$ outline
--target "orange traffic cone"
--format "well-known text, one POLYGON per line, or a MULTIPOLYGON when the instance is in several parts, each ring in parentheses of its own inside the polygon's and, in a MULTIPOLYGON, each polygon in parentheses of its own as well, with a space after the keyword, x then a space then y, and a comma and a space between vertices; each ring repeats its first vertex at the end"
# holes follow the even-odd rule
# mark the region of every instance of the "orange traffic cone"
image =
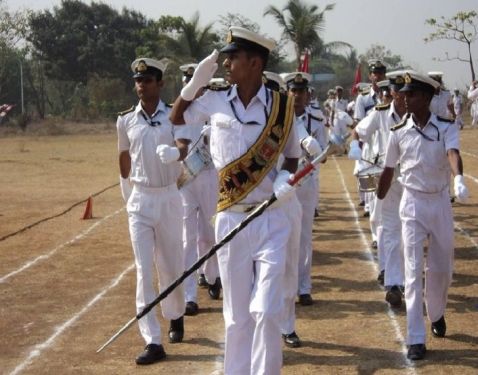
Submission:
POLYGON ((90 196, 87 201, 84 213, 82 218, 83 220, 88 219, 92 219, 93 217, 93 201, 91 196, 90 196))

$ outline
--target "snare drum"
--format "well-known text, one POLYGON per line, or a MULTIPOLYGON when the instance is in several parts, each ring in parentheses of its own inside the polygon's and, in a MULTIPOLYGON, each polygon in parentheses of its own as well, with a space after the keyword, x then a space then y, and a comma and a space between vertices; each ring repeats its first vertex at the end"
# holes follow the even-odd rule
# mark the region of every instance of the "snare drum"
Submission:
POLYGON ((181 176, 178 181, 179 188, 195 178, 201 171, 212 167, 212 159, 209 150, 208 145, 204 144, 203 139, 201 139, 188 154, 186 158, 182 161, 183 170, 181 176))
POLYGON ((362 170, 358 172, 359 188, 360 192, 374 192, 378 185, 379 178, 383 171, 383 168, 379 167, 380 166, 373 165, 362 170))

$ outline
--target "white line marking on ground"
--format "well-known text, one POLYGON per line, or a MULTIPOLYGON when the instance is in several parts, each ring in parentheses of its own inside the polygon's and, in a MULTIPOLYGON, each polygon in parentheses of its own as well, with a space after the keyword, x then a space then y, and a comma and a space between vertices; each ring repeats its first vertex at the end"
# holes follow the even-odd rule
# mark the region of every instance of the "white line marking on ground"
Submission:
POLYGON ((8 279, 17 274, 29 268, 39 262, 45 260, 49 258, 53 255, 59 250, 66 246, 70 245, 80 240, 86 236, 97 227, 102 224, 109 219, 120 213, 120 212, 124 210, 124 207, 96 222, 91 226, 87 229, 70 240, 58 246, 49 252, 45 254, 39 256, 27 262, 19 268, 5 275, 0 278, 0 283, 4 283, 8 279))
MULTIPOLYGON (((378 268, 375 262, 374 262, 372 250, 370 248, 365 234, 360 225, 359 218, 358 214, 356 210, 345 182, 343 174, 341 170, 340 166, 335 158, 333 158, 340 177, 343 189, 350 207, 354 215, 355 224, 359 231, 362 242, 365 247, 367 251, 366 255, 370 261, 373 266, 375 272, 378 273, 378 268)), ((389 306, 387 313, 389 317, 395 332, 397 338, 401 344, 402 350, 402 354, 409 374, 416 374, 416 370, 412 361, 409 360, 406 355, 407 353, 407 349, 404 338, 400 330, 396 315, 389 306)))
POLYGON ((476 155, 472 153, 466 152, 462 150, 460 150, 460 154, 462 154, 476 158, 478 158, 478 155, 476 155))
POLYGON ((40 344, 35 345, 28 355, 9 375, 16 375, 23 371, 28 365, 32 363, 35 358, 40 356, 43 351, 49 349, 53 345, 55 340, 67 329, 70 327, 96 303, 110 290, 120 283, 123 277, 135 267, 134 263, 129 266, 105 288, 92 299, 77 313, 67 321, 60 326, 56 327, 53 334, 47 340, 40 344))
POLYGON ((476 183, 478 184, 478 179, 473 176, 470 175, 465 173, 464 176, 470 179, 476 183))

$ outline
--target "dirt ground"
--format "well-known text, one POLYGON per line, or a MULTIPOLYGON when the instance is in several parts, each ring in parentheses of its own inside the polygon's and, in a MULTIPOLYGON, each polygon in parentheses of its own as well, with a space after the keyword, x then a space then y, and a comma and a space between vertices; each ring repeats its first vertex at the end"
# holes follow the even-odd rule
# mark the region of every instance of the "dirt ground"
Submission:
MULTIPOLYGON (((185 343, 172 345, 165 343, 168 360, 145 368, 135 366, 134 359, 144 346, 136 325, 100 354, 94 351, 135 315, 134 301, 135 275, 124 207, 118 187, 112 187, 93 199, 93 220, 80 220, 84 209, 83 204, 62 215, 0 242, 0 374, 126 374, 164 373, 187 374, 221 374, 224 337, 221 301, 210 300, 205 289, 199 291, 200 315, 186 318, 185 343)), ((297 305, 297 331, 303 342, 303 347, 296 349, 284 348, 284 374, 478 374, 478 175, 478 130, 465 129, 461 133, 466 182, 471 196, 468 205, 454 204, 456 251, 455 271, 446 314, 448 329, 446 339, 427 337, 428 355, 424 361, 410 364, 404 356, 405 310, 391 311, 384 300, 384 293, 376 281, 377 271, 370 244, 368 223, 358 206, 355 180, 352 175, 353 163, 344 156, 330 158, 320 171, 320 216, 314 224, 313 305, 308 307, 297 305)), ((0 197, 0 238, 40 219, 59 213, 74 204, 118 181, 116 134, 111 131, 98 134, 45 136, 14 136, 0 139, 0 169, 3 180, 0 197)), ((169 326, 162 321, 164 330, 169 326)))

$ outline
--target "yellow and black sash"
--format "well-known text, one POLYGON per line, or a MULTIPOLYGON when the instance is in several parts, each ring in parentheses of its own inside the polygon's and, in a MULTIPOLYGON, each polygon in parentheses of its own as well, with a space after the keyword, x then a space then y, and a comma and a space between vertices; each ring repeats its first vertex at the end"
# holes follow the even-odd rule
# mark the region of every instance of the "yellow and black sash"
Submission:
POLYGON ((284 148, 286 143, 293 123, 294 113, 294 102, 293 98, 273 91, 271 112, 265 127, 255 143, 250 147, 246 153, 239 158, 233 161, 221 169, 219 173, 219 198, 217 208, 218 212, 224 210, 245 198, 254 188, 260 184, 263 179, 275 165, 278 157, 284 148))

